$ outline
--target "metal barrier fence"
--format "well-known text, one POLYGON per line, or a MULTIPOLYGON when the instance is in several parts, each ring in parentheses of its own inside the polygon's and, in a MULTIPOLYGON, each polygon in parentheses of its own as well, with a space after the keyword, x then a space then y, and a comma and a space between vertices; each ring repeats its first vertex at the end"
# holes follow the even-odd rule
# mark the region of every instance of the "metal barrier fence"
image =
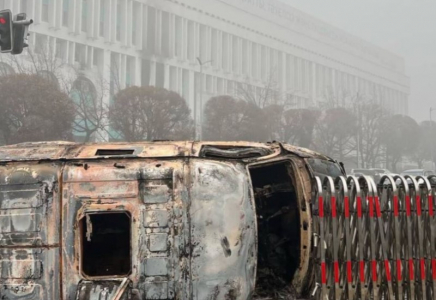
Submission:
POLYGON ((336 300, 355 299, 388 299, 392 300, 409 299, 436 299, 436 260, 435 237, 436 233, 435 202, 435 187, 430 184, 436 177, 384 176, 377 185, 372 178, 365 176, 358 178, 351 176, 334 178, 326 177, 323 182, 317 177, 312 201, 314 237, 313 256, 316 262, 316 287, 313 293, 315 299, 332 299, 336 300))

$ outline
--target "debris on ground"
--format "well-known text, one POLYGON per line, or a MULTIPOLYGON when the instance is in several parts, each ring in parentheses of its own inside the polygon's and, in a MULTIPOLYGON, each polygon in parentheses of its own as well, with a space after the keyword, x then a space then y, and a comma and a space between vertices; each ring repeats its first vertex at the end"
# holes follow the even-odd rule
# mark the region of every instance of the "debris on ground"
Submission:
POLYGON ((280 276, 275 275, 273 271, 265 268, 266 269, 258 269, 258 277, 257 284, 253 298, 253 300, 276 300, 280 299, 289 300, 296 300, 296 292, 294 288, 290 284, 285 282, 280 276))

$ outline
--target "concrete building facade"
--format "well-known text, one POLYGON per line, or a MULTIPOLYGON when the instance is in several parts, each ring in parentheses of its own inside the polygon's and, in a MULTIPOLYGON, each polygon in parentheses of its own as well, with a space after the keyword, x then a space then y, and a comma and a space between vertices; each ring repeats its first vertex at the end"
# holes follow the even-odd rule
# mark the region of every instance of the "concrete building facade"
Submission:
POLYGON ((96 74, 101 74, 107 82, 113 83, 116 76, 121 88, 132 85, 155 85, 176 91, 184 97, 193 111, 197 123, 201 122, 201 110, 207 100, 213 96, 222 94, 239 95, 241 86, 259 94, 273 82, 276 90, 295 108, 316 107, 332 95, 334 100, 341 103, 362 96, 374 98, 394 113, 408 114, 409 79, 405 74, 405 65, 403 59, 293 8, 278 0, 0 0, 0 9, 11 8, 14 13, 25 12, 35 21, 31 28, 30 45, 36 49, 48 45, 59 59, 82 70, 84 75, 93 81, 96 74))

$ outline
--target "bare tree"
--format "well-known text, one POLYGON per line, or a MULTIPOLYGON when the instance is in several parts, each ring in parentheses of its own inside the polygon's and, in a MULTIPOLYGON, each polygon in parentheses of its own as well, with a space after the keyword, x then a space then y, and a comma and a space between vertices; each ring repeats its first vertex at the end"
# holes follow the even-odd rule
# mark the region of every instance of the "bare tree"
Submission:
POLYGON ((73 128, 76 133, 83 136, 83 142, 89 142, 96 133, 100 131, 108 131, 108 125, 107 121, 108 115, 108 106, 105 102, 106 95, 108 91, 105 83, 99 78, 98 82, 99 86, 99 90, 98 92, 93 83, 88 79, 80 75, 74 82, 69 93, 74 101, 75 107, 76 117, 74 121, 73 128))
POLYGON ((410 117, 402 115, 393 115, 386 119, 381 130, 382 134, 383 142, 386 148, 387 165, 390 165, 391 170, 395 172, 397 171, 397 165, 403 157, 413 155, 417 149, 420 139, 420 128, 416 121, 410 117))
POLYGON ((0 129, 3 142, 7 144, 14 143, 32 141, 61 140, 67 140, 71 139, 71 127, 74 117, 74 106, 70 98, 55 85, 51 82, 42 77, 37 75, 17 74, 2 76, 0 83, 0 108, 0 129))
POLYGON ((354 115, 348 109, 341 107, 337 107, 335 108, 331 108, 321 113, 320 119, 316 124, 315 128, 316 136, 314 144, 316 149, 321 152, 343 161, 352 153, 356 150, 354 137, 356 129, 356 124, 354 115))
POLYGON ((188 139, 193 137, 193 121, 191 118, 190 111, 184 99, 176 93, 162 88, 154 87, 137 87, 133 86, 120 91, 114 97, 114 103, 110 106, 109 113, 109 119, 114 129, 118 131, 124 140, 129 141, 153 140, 176 139, 188 139))
POLYGON ((357 94, 353 103, 353 113, 355 114, 357 122, 356 137, 355 135, 358 159, 360 162, 359 166, 370 168, 368 167, 373 167, 382 161, 384 149, 383 137, 382 136, 381 131, 384 121, 388 115, 387 111, 378 103, 373 100, 368 100, 357 94))
POLYGON ((25 56, 20 57, 9 55, 3 59, 13 66, 17 73, 22 74, 36 74, 50 81, 56 85, 73 99, 75 116, 73 124, 73 129, 76 135, 81 136, 81 142, 90 142, 97 132, 104 132, 109 133, 107 118, 108 118, 108 105, 105 101, 109 92, 109 84, 103 80, 102 74, 95 74, 92 81, 84 76, 81 71, 65 63, 62 59, 58 58, 52 47, 44 45, 36 49, 27 48, 25 56))
POLYGON ((262 85, 255 85, 251 84, 248 78, 244 82, 240 82, 236 84, 237 98, 243 100, 247 102, 255 105, 260 108, 263 108, 272 105, 280 105, 284 106, 289 105, 288 101, 280 90, 277 80, 277 72, 273 69, 266 75, 262 85))
POLYGON ((212 98, 206 103, 205 110, 205 121, 203 130, 204 138, 207 140, 238 140, 261 141, 265 141, 268 137, 266 126, 266 122, 261 122, 258 120, 264 120, 263 111, 255 105, 242 100, 238 100, 230 96, 218 96, 212 98))
POLYGON ((308 148, 312 146, 313 142, 314 135, 314 131, 320 112, 315 110, 305 109, 289 109, 283 113, 283 140, 289 143, 303 147, 308 148))
POLYGON ((436 139, 436 122, 432 121, 433 122, 427 121, 422 121, 419 126, 419 141, 415 150, 409 155, 410 159, 414 161, 418 164, 418 168, 423 168, 426 161, 433 161, 433 154, 434 142, 436 139))

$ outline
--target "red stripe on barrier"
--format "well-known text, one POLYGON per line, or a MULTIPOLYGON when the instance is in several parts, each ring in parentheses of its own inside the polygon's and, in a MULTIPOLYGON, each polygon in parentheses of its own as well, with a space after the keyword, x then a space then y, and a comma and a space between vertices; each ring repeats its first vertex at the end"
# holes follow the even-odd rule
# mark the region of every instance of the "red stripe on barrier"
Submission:
POLYGON ((436 281, 436 259, 433 258, 432 261, 433 280, 436 281))
POLYGON ((348 282, 351 283, 352 283, 352 265, 351 261, 347 261, 347 272, 348 282))
POLYGON ((378 281, 377 280, 377 262, 374 260, 372 260, 372 277, 374 282, 378 281))
POLYGON ((398 281, 402 281, 402 266, 400 258, 399 260, 398 258, 396 262, 397 264, 397 279, 398 281))
POLYGON ((409 218, 411 215, 411 203, 410 196, 406 195, 406 213, 409 218))
POLYGON ((361 197, 357 197, 357 203, 358 217, 361 218, 362 216, 362 206, 361 197))
POLYGON ((421 258, 420 263, 421 269, 420 267, 421 271, 421 279, 424 280, 426 279, 425 264, 425 259, 423 258, 421 258))
POLYGON ((419 216, 421 216, 422 212, 421 205, 421 200, 419 195, 417 195, 416 198, 417 214, 419 216))
POLYGON ((376 211, 378 219, 379 218, 381 217, 381 210, 380 205, 379 198, 377 195, 375 198, 376 211))
POLYGON ((332 213, 332 217, 335 218, 336 218, 336 199, 333 195, 333 197, 331 197, 332 213))
POLYGON ((321 262, 321 267, 322 271, 321 269, 322 275, 321 273, 322 278, 321 281, 322 279, 322 284, 326 284, 327 283, 326 268, 326 264, 324 261, 322 264, 321 262))
POLYGON ((394 195, 393 199, 394 203, 394 216, 397 217, 398 217, 399 213, 399 209, 398 196, 394 195))
POLYGON ((434 216, 433 203, 433 197, 431 194, 428 198, 429 202, 429 212, 430 216, 434 217, 432 216, 434 216))
POLYGON ((345 213, 345 217, 348 218, 349 218, 349 199, 348 197, 344 197, 345 213))
POLYGON ((375 217, 374 216, 374 208, 373 201, 373 197, 369 197, 369 213, 371 218, 375 217))
POLYGON ((334 269, 335 283, 339 283, 339 266, 338 262, 334 262, 334 269))
POLYGON ((414 264, 413 259, 409 259, 409 274, 410 280, 414 280, 414 264))
POLYGON ((324 213, 323 198, 321 195, 318 200, 319 208, 319 217, 322 218, 324 217, 324 213))
POLYGON ((385 266, 385 270, 387 279, 389 281, 391 281, 391 278, 390 265, 388 260, 385 260, 384 262, 385 266))
POLYGON ((365 268, 364 261, 360 261, 360 280, 363 284, 365 281, 365 268))

